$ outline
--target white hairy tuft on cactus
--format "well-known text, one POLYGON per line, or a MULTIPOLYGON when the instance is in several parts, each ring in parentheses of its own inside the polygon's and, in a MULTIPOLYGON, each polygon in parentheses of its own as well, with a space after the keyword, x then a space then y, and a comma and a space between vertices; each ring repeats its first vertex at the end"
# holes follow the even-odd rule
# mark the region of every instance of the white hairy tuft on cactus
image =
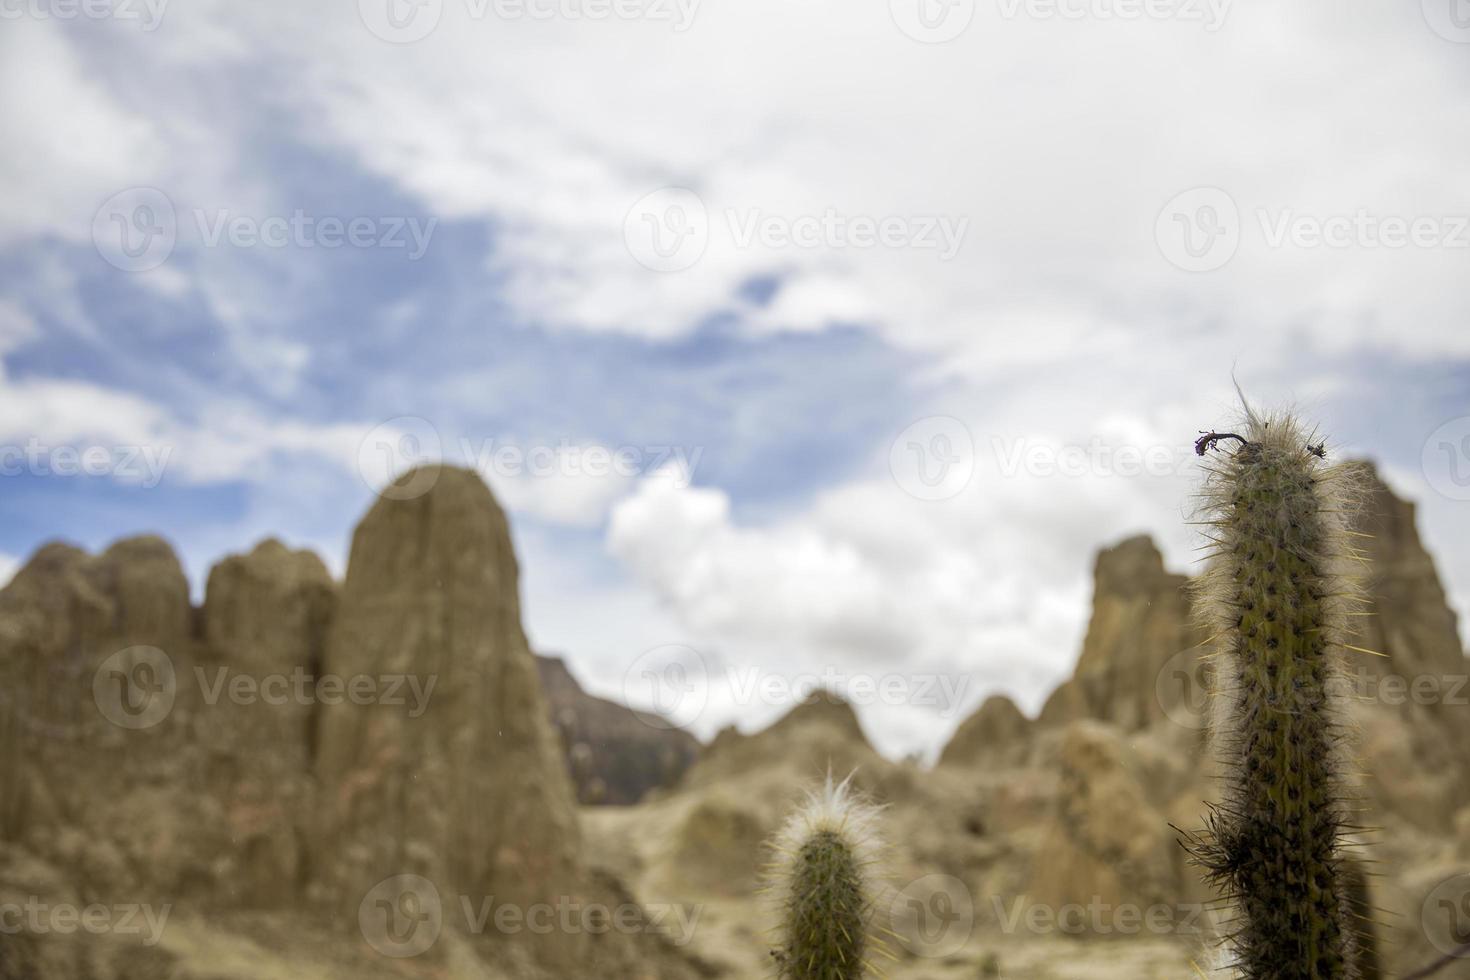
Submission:
POLYGON ((855 980, 870 975, 869 954, 886 952, 874 932, 874 913, 881 885, 878 873, 883 846, 879 828, 879 810, 854 790, 850 777, 837 783, 829 774, 823 786, 809 793, 806 802, 794 811, 770 844, 775 858, 767 870, 767 892, 776 926, 776 944, 772 952, 779 977, 789 980, 855 980))

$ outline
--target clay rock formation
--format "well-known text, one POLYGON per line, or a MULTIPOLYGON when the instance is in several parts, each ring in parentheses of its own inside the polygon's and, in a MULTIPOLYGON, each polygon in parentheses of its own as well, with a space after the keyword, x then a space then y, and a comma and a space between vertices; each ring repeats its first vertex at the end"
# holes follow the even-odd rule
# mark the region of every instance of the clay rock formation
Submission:
MULTIPOLYGON (((1415 531, 1415 506, 1395 496, 1367 464, 1348 464, 1362 467, 1366 489, 1357 524, 1364 559, 1362 582, 1366 603, 1353 644, 1385 654, 1355 656, 1346 679, 1370 749, 1387 752, 1395 742, 1402 753, 1384 755, 1381 768, 1391 777, 1411 773, 1416 780, 1429 769, 1443 774, 1438 783, 1397 784, 1381 795, 1422 816, 1426 803, 1440 829, 1458 808, 1470 803, 1470 778, 1466 778, 1464 755, 1453 748, 1470 740, 1470 686, 1461 682, 1470 674, 1455 623, 1433 563, 1415 531)), ((1156 546, 1146 537, 1133 537, 1100 552, 1095 563, 1093 610, 1075 672, 1050 695, 1034 724, 1038 732, 1086 719, 1108 721, 1129 732, 1146 729, 1203 731, 1207 717, 1207 636, 1193 622, 1187 576, 1166 571, 1156 546)), ((981 719, 977 714, 960 726, 949 753, 956 759, 969 754, 981 719)), ((985 723, 1005 730, 987 732, 998 738, 1017 725, 1000 706, 987 703, 985 723)))
MULTIPOLYGON (((377 501, 355 530, 341 601, 323 660, 324 673, 345 678, 362 676, 422 693, 419 705, 376 703, 323 704, 318 714, 315 768, 322 792, 315 853, 316 883, 330 902, 355 919, 363 896, 383 879, 402 874, 418 874, 434 884, 442 896, 488 896, 525 907, 576 893, 578 837, 572 790, 542 702, 536 668, 521 626, 518 598, 518 569, 505 516, 481 478, 469 470, 443 467, 407 474, 399 480, 432 484, 427 492, 397 500, 392 493, 377 501)), ((571 945, 562 936, 540 951, 550 959, 562 958, 571 945)))
POLYGON ((880 794, 895 787, 888 786, 896 768, 877 754, 866 738, 854 709, 846 700, 833 692, 821 691, 811 694, 768 728, 753 734, 742 734, 732 727, 719 732, 686 775, 682 785, 696 789, 724 783, 750 773, 768 773, 773 764, 785 770, 795 787, 824 778, 829 769, 840 777, 856 771, 855 785, 869 794, 880 794))
MULTIPOLYGON (((1019 851, 1030 856, 1031 875, 1014 886, 1053 903, 1104 896, 1135 903, 1171 894, 1199 902, 1210 895, 1188 868, 1179 868, 1179 851, 1166 824, 1194 827, 1212 793, 1213 751, 1203 738, 1209 713, 1206 637, 1193 625, 1186 576, 1169 573, 1148 538, 1131 538, 1098 554, 1092 616, 1074 675, 1056 689, 1034 722, 994 698, 958 728, 935 775, 961 774, 975 786, 999 786, 990 799, 988 827, 1006 828, 1019 851), (1033 810, 1043 800, 1040 819, 1007 817, 1008 810, 1033 810), (1022 750, 1007 747, 1021 732, 1022 750)), ((1470 668, 1434 565, 1416 532, 1414 505, 1398 498, 1365 463, 1363 467, 1364 496, 1356 519, 1365 603, 1352 644, 1384 655, 1351 654, 1343 680, 1353 736, 1349 750, 1363 773, 1364 825, 1389 828, 1370 836, 1381 864, 1395 869, 1373 885, 1398 969, 1420 964, 1429 956, 1418 927, 1426 889, 1412 883, 1416 874, 1432 882, 1451 873, 1441 840, 1461 822, 1470 827, 1470 668)))
POLYGON ((1128 731, 1144 728, 1166 717, 1175 704, 1165 699, 1198 696, 1198 692, 1166 684, 1161 691, 1157 680, 1168 665, 1178 668, 1180 677, 1190 677, 1205 636, 1191 621, 1186 576, 1168 572, 1154 543, 1146 536, 1135 536, 1100 552, 1095 563, 1092 615, 1073 677, 1054 692, 1041 713, 1042 725, 1064 724, 1085 717, 1111 722, 1128 731))
MULTIPOLYGON (((913 772, 881 758, 868 742, 851 705, 831 692, 818 692, 799 703, 767 729, 748 735, 729 727, 716 736, 671 794, 658 794, 630 813, 642 814, 655 807, 651 824, 641 816, 624 839, 626 847, 642 855, 642 891, 654 895, 693 895, 699 898, 753 897, 767 855, 762 846, 808 789, 820 785, 829 769, 840 778, 852 773, 854 785, 878 802, 909 798, 914 789, 913 772)), ((618 815, 608 814, 607 824, 618 825, 618 815)))
POLYGON ((516 564, 504 516, 478 475, 437 467, 404 478, 430 477, 434 487, 416 498, 378 501, 357 530, 346 583, 339 589, 316 556, 269 541, 212 569, 203 607, 192 609, 186 580, 169 546, 155 537, 123 540, 96 557, 68 545, 46 545, 0 593, 0 895, 33 887, 70 905, 123 900, 174 909, 176 923, 157 948, 113 950, 112 937, 29 935, 3 944, 2 980, 76 980, 84 976, 194 976, 212 941, 249 948, 250 941, 229 931, 237 916, 272 934, 271 967, 230 976, 401 976, 372 940, 373 889, 394 875, 419 875, 438 891, 443 936, 415 963, 445 977, 572 976, 687 977, 691 962, 652 929, 498 929, 478 911, 638 907, 619 882, 583 864, 573 796, 519 618, 516 564), (297 955, 365 966, 297 968, 297 955))
POLYGON ((212 697, 207 723, 199 727, 197 745, 206 755, 205 769, 213 795, 218 799, 233 845, 217 863, 220 883, 231 905, 259 908, 278 907, 298 900, 306 865, 304 847, 315 797, 311 768, 315 688, 310 686, 320 673, 327 631, 336 609, 337 587, 321 559, 307 550, 291 550, 275 539, 264 540, 248 554, 228 556, 210 570, 201 617, 202 640, 194 670, 201 693, 212 697), (243 680, 249 696, 236 700, 228 690, 243 680))
POLYGON ((290 549, 273 537, 260 542, 249 554, 228 556, 209 570, 203 616, 204 641, 214 658, 255 673, 289 672, 298 666, 315 669, 321 657, 326 635, 336 607, 336 586, 322 560, 310 551, 290 549))
POLYGON ((438 908, 447 939, 424 954, 439 968, 450 968, 457 941, 467 940, 484 962, 524 964, 512 972, 543 970, 552 978, 599 974, 653 978, 688 976, 689 964, 655 929, 499 928, 496 919, 474 920, 476 913, 514 907, 532 924, 547 910, 615 909, 630 902, 621 884, 585 863, 573 792, 520 619, 517 564, 505 515, 477 473, 452 467, 426 467, 404 474, 359 523, 322 662, 323 676, 364 680, 365 690, 399 697, 324 700, 315 713, 313 768, 318 784, 308 876, 311 899, 334 913, 341 928, 355 929, 368 917, 392 942, 401 912, 422 923, 425 907, 438 908))
POLYGON ((64 544, 43 546, 0 596, 0 671, 6 675, 0 713, 0 746, 6 757, 0 836, 65 869, 84 892, 179 896, 202 908, 277 906, 298 897, 304 815, 311 811, 308 704, 267 704, 260 696, 262 679, 312 667, 321 657, 321 633, 331 612, 334 586, 317 558, 269 542, 248 556, 226 559, 211 576, 204 610, 191 609, 186 579, 170 547, 157 537, 121 540, 96 557, 64 544))
POLYGON ((1368 600, 1353 644, 1385 655, 1357 654, 1348 665, 1346 680, 1360 730, 1359 748, 1367 778, 1363 788, 1382 810, 1391 810, 1425 828, 1444 833, 1452 828, 1456 812, 1470 803, 1470 675, 1470 665, 1460 644, 1455 613, 1450 609, 1432 559, 1422 544, 1415 525, 1415 504, 1397 498, 1370 467, 1362 463, 1366 488, 1359 525, 1359 544, 1367 559, 1363 584, 1368 600))
POLYGON ((36 853, 78 870, 84 891, 94 894, 111 889, 184 889, 187 862, 202 855, 181 833, 179 822, 198 810, 188 808, 131 828, 118 824, 140 800, 165 796, 180 765, 171 748, 188 728, 193 706, 187 697, 176 699, 174 671, 188 664, 193 644, 188 584, 169 546, 159 538, 145 537, 119 541, 97 557, 63 543, 43 546, 0 594, 0 840, 27 845, 36 853))
POLYGON ((941 766, 996 766, 1021 763, 1030 747, 1030 728, 1032 724, 1010 698, 1003 695, 992 695, 985 700, 977 711, 962 722, 943 750, 939 762, 941 766))
MULTIPOLYGON (((617 872, 635 885, 636 893, 656 900, 693 902, 704 910, 693 949, 718 977, 761 977, 773 973, 768 891, 772 836, 811 790, 820 788, 829 769, 840 778, 849 774, 864 795, 884 808, 885 836, 902 856, 882 873, 892 872, 893 893, 882 896, 880 915, 898 898, 895 890, 932 872, 961 873, 974 848, 956 845, 955 835, 984 832, 965 830, 973 795, 966 780, 954 780, 955 796, 929 794, 924 775, 911 764, 887 762, 870 747, 851 705, 825 691, 803 700, 765 730, 745 735, 732 727, 718 734, 674 790, 652 795, 636 806, 588 808, 582 815, 593 853, 618 862, 617 872)), ((910 972, 888 963, 884 972, 896 977, 940 976, 932 972, 910 972)), ((992 861, 996 852, 980 840, 979 864, 992 861)), ((931 960, 912 965, 935 967, 931 960)))
POLYGON ((170 546, 159 537, 145 536, 120 540, 96 557, 68 544, 54 543, 42 547, 0 593, 0 609, 3 613, 4 641, 14 657, 38 656, 57 651, 70 655, 114 643, 151 645, 173 650, 184 646, 192 634, 192 615, 187 582, 170 546))
POLYGON ((536 662, 551 721, 559 734, 579 804, 629 805, 638 802, 650 791, 674 786, 699 753, 699 742, 689 733, 610 701, 586 694, 560 657, 538 655, 536 662))
POLYGON ((667 864, 680 888, 696 895, 741 895, 753 893, 759 883, 759 869, 769 856, 765 849, 772 825, 770 816, 733 795, 715 789, 698 798, 677 826, 668 850, 667 864))
POLYGON ((1038 836, 1029 896, 1052 906, 1095 900, 1114 908, 1126 905, 1142 908, 1170 902, 1182 891, 1182 862, 1176 856, 1175 836, 1153 798, 1161 784, 1159 769, 1168 765, 1163 759, 1139 752, 1136 740, 1130 745, 1116 726, 1096 721, 1079 721, 1068 726, 1056 744, 1054 757, 1046 761, 1059 777, 1054 802, 1038 836))
MULTIPOLYGON (((1447 832, 1457 811, 1470 804, 1470 759, 1461 747, 1470 743, 1470 668, 1432 559, 1417 536, 1414 505, 1395 496, 1367 463, 1348 463, 1361 468, 1365 490, 1356 523, 1363 558, 1362 586, 1366 601, 1353 645, 1383 654, 1351 653, 1342 682, 1359 734, 1354 745, 1368 774, 1363 793, 1381 810, 1394 812, 1430 830, 1447 832)), ((1199 741, 1208 719, 1207 637, 1192 621, 1185 576, 1166 572, 1156 547, 1146 538, 1132 538, 1100 553, 1096 565, 1093 612, 1075 674, 1055 690, 1041 711, 1036 727, 1044 730, 1082 719, 1108 720, 1128 732, 1151 728, 1161 737, 1177 739, 1181 751, 1206 759, 1199 741)))

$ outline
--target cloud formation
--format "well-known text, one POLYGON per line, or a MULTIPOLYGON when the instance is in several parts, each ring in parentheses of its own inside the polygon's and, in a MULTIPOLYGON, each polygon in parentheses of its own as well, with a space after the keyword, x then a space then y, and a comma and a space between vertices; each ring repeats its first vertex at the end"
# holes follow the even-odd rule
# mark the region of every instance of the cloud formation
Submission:
MULTIPOLYGON (((1462 286, 1470 223, 1463 51, 1424 7, 1351 2, 1327 9, 1165 1, 1130 19, 1113 3, 952 3, 962 19, 925 24, 908 4, 653 2, 618 5, 636 16, 594 19, 580 5, 443 0, 393 28, 385 0, 325 5, 202 1, 165 7, 158 24, 20 18, 0 38, 0 253, 0 443, 171 447, 164 483, 145 494, 71 480, 54 514, 105 512, 84 530, 175 526, 195 567, 263 528, 319 544, 341 568, 345 518, 385 476, 366 441, 397 418, 424 419, 440 441, 438 457, 479 466, 516 517, 533 639, 562 647, 601 691, 616 694, 643 650, 674 642, 704 650, 720 670, 973 677, 966 705, 999 688, 1033 708, 1071 664, 1084 623, 1091 552, 1128 533, 1154 532, 1174 567, 1188 568, 1189 438, 1232 412, 1232 371, 1256 398, 1301 401, 1350 452, 1378 457, 1398 489, 1415 497, 1458 608, 1470 608, 1470 558, 1449 548, 1470 522, 1426 445, 1467 413, 1470 298, 1462 286), (200 233, 225 213, 257 227, 304 212, 316 218, 435 222, 419 257, 385 248, 266 247, 200 233), (151 188, 166 196, 167 255, 148 272, 119 268, 110 202, 151 188), (566 455, 672 445, 704 456, 687 480, 571 471, 566 455), (497 469, 463 448, 492 440, 552 448, 546 473, 497 469), (959 469, 931 487, 922 468, 960 461, 959 469)), ((927 706, 876 703, 862 717, 885 751, 931 750, 957 720, 927 706)), ((699 724, 756 723, 778 710, 722 685, 699 724)), ((0 542, 17 555, 59 532, 31 517, 0 542)))

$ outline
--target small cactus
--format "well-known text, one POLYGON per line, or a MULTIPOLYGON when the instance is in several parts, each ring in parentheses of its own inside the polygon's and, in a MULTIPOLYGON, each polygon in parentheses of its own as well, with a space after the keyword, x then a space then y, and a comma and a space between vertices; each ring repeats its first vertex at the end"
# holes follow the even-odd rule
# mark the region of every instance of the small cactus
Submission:
POLYGON ((1227 955, 1237 976, 1253 980, 1361 980, 1365 973, 1344 840, 1348 820, 1343 757, 1343 724, 1333 678, 1347 650, 1345 622, 1358 597, 1343 569, 1356 558, 1348 544, 1347 511, 1354 497, 1352 469, 1326 465, 1326 450, 1287 415, 1264 420, 1247 407, 1244 435, 1209 432, 1195 446, 1201 456, 1214 453, 1202 496, 1214 555, 1197 588, 1197 605, 1217 640, 1215 738, 1225 779, 1223 803, 1211 807, 1204 831, 1187 836, 1186 847, 1235 910, 1227 955))
POLYGON ((875 871, 879 856, 878 809, 856 795, 848 779, 836 784, 829 774, 823 788, 809 793, 806 803, 792 814, 771 844, 776 859, 768 870, 768 893, 774 902, 779 942, 772 953, 780 980, 858 980, 870 974, 869 954, 883 951, 883 943, 874 935, 873 920, 878 887, 875 871))

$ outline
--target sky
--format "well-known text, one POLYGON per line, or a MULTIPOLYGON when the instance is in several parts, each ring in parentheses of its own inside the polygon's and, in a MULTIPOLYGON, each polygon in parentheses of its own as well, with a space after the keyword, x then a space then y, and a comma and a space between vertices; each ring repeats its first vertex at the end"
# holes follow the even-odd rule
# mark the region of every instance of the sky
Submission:
POLYGON ((1135 532, 1152 534, 1174 570, 1193 570, 1191 439, 1237 412, 1234 381, 1261 406, 1294 405, 1320 423, 1336 455, 1371 457, 1397 492, 1413 499, 1456 611, 1469 612, 1470 418, 1470 22, 1458 1, 1247 4, 1219 0, 327 0, 314 4, 202 0, 0 0, 0 553, 0 578, 55 537, 97 549, 131 533, 162 532, 176 547, 198 595, 211 564, 272 534, 344 571, 352 526, 395 471, 435 458, 479 469, 512 516, 527 631, 536 649, 563 654, 589 690, 665 712, 700 735, 764 726, 813 683, 846 693, 882 752, 930 756, 988 693, 1006 693, 1032 713, 1072 667, 1085 629, 1095 551, 1135 532))

